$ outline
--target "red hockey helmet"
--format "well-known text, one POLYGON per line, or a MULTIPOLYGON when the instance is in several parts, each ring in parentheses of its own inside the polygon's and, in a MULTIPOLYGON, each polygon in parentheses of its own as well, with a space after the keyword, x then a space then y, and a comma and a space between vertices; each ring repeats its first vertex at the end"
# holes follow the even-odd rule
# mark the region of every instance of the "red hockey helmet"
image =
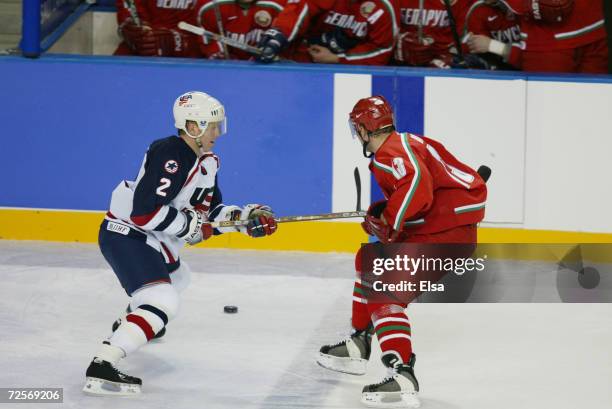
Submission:
POLYGON ((372 132, 376 131, 380 129, 394 125, 394 120, 393 111, 390 105, 382 95, 360 99, 355 105, 349 116, 350 118, 349 122, 351 126, 351 130, 354 136, 357 136, 357 131, 358 125, 364 126, 367 131, 372 132))

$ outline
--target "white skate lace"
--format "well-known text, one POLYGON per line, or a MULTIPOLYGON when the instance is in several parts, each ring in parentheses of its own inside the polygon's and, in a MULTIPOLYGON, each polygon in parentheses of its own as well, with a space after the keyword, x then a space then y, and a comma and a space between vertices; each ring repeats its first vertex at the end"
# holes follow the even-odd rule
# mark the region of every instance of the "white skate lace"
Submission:
POLYGON ((373 385, 376 386, 381 386, 386 384, 390 382, 395 380, 394 378, 397 373, 397 371, 393 368, 387 368, 388 373, 387 376, 380 382, 373 385))
POLYGON ((343 345, 345 345, 351 338, 352 337, 348 336, 334 344, 330 345, 330 348, 334 348, 343 345))
POLYGON ((124 373, 119 370, 113 365, 109 363, 108 363, 112 370, 120 379, 128 381, 134 381, 136 378, 124 373))

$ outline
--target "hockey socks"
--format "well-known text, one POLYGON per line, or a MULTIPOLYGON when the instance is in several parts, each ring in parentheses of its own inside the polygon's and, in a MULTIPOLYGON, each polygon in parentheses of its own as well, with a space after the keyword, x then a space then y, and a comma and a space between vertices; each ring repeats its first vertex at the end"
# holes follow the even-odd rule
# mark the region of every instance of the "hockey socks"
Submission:
POLYGON ((370 314, 368 311, 368 302, 366 298, 361 280, 356 279, 354 285, 352 307, 352 327, 357 330, 362 330, 367 328, 370 322, 370 314))
POLYGON ((394 355, 403 363, 407 363, 411 357, 412 351, 410 322, 403 306, 392 304, 379 305, 371 304, 368 310, 373 311, 371 316, 375 331, 382 353, 383 358, 387 355, 394 355))
POLYGON ((127 355, 135 351, 152 339, 164 328, 168 321, 167 315, 160 309, 148 304, 142 304, 135 310, 127 315, 121 324, 111 336, 109 339, 110 344, 118 347, 124 350, 127 355))

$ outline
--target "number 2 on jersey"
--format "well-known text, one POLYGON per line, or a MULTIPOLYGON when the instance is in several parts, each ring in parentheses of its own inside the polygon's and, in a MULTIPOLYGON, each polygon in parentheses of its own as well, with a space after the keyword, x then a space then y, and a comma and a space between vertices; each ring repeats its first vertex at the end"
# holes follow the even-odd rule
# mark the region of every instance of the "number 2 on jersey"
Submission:
POLYGON ((165 197, 168 195, 165 191, 171 184, 171 180, 167 178, 161 178, 160 181, 161 185, 156 189, 156 194, 160 196, 165 197))

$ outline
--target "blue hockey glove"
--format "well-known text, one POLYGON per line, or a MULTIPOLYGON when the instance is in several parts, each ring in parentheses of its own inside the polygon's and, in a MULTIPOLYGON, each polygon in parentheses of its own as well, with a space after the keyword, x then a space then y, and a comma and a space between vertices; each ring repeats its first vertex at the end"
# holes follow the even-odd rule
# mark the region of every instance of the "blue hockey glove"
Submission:
POLYGON ((264 33, 258 45, 258 47, 262 49, 262 54, 256 59, 260 62, 265 63, 269 63, 273 62, 287 45, 288 41, 284 34, 277 29, 271 28, 264 33))

